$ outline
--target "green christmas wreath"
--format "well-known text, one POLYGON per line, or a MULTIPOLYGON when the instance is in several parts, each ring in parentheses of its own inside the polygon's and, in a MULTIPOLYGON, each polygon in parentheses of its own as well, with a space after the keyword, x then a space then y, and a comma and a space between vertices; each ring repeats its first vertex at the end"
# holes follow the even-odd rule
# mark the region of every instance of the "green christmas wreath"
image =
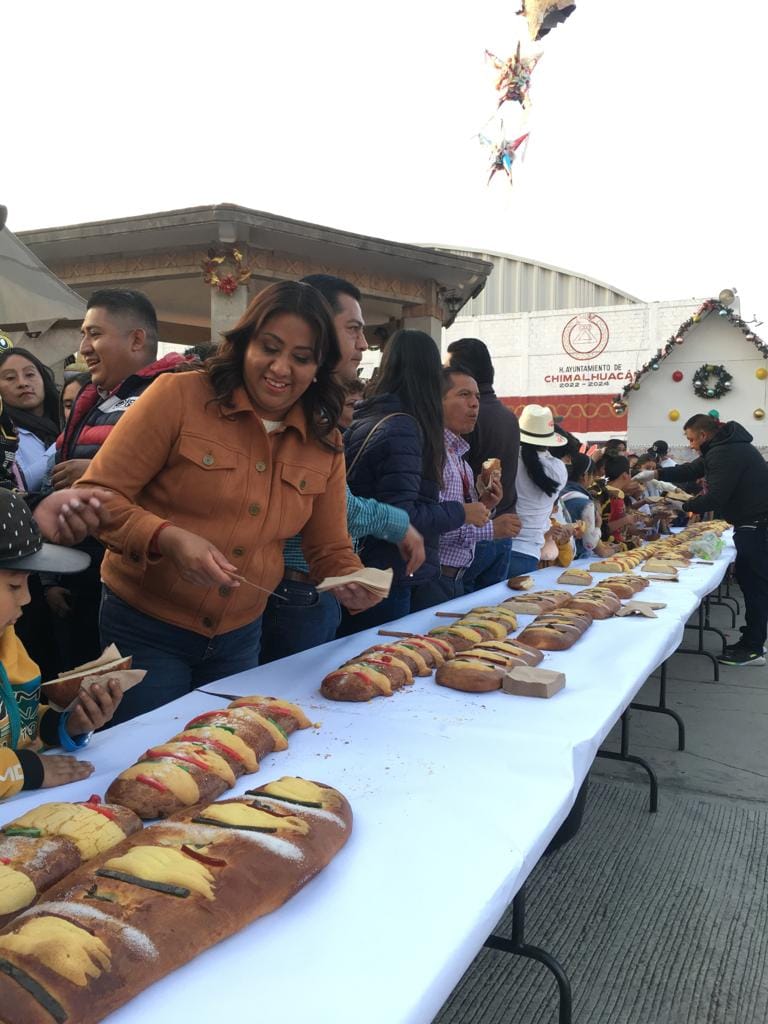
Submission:
POLYGON ((719 399, 728 393, 732 388, 733 377, 722 365, 704 364, 695 373, 692 380, 694 393, 699 397, 705 399, 719 399))

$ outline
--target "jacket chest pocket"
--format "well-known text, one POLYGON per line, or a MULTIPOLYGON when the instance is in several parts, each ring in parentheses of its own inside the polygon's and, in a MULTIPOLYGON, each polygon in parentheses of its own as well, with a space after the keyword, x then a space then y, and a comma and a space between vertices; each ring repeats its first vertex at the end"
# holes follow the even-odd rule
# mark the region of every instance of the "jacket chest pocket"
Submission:
POLYGON ((306 467, 284 464, 280 469, 281 487, 281 506, 280 536, 291 537, 300 532, 311 515, 315 498, 324 493, 328 482, 328 474, 306 467))
POLYGON ((179 493, 189 497, 194 504, 197 514, 210 515, 223 496, 225 491, 229 491, 238 465, 238 453, 222 444, 197 435, 181 435, 179 446, 181 475, 179 493))

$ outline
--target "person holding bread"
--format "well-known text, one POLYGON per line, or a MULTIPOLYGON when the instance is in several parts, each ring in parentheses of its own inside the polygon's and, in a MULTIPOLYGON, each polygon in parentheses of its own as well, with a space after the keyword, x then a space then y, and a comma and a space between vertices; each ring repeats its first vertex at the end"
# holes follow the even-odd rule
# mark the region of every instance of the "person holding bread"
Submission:
MULTIPOLYGON (((267 599, 283 576, 283 542, 299 533, 313 580, 352 574, 363 567, 353 551, 346 524, 344 454, 336 424, 343 404, 343 389, 332 375, 341 355, 329 305, 317 290, 298 281, 272 284, 254 297, 240 321, 226 334, 217 354, 200 371, 161 375, 120 419, 79 483, 109 488, 112 523, 98 534, 107 549, 102 568, 104 589, 100 619, 103 644, 116 643, 123 654, 133 655, 133 667, 148 671, 144 681, 126 694, 119 716, 122 721, 174 700, 200 685, 257 666, 262 615, 267 599)), ((370 607, 379 598, 356 584, 334 589, 341 603, 354 612, 370 607)))
MULTIPOLYGON (((479 405, 479 386, 469 374, 450 368, 443 368, 442 374, 445 456, 440 501, 477 501, 477 491, 471 468, 464 458, 470 446, 463 436, 472 432, 477 420, 479 405)), ((476 544, 480 541, 514 537, 520 531, 520 519, 513 513, 505 513, 481 526, 466 523, 456 530, 441 534, 439 541, 440 574, 415 589, 411 607, 412 612, 464 595, 463 577, 473 562, 476 544)), ((499 460, 489 460, 487 481, 483 479, 482 469, 476 484, 483 492, 479 500, 492 512, 502 499, 501 472, 493 463, 499 460)))
POLYGON ((567 481, 567 469, 562 460, 553 456, 548 449, 566 445, 566 439, 556 433, 552 410, 537 404, 524 406, 519 419, 521 444, 516 482, 517 498, 517 512, 522 524, 520 531, 512 540, 509 576, 525 575, 538 567, 546 533, 550 528, 553 502, 567 481))
MULTIPOLYGON (((633 484, 627 457, 623 455, 607 455, 603 465, 607 487, 607 498, 602 508, 603 518, 603 528, 608 537, 617 543, 636 547, 639 542, 635 539, 643 527, 643 516, 632 510, 626 500, 627 495, 633 484)), ((635 481, 638 488, 641 482, 635 481)))
POLYGON ((600 510, 590 491, 594 478, 594 466, 589 456, 575 452, 568 467, 568 483, 562 494, 561 499, 573 522, 582 522, 584 526, 579 535, 575 536, 576 546, 576 559, 587 557, 603 557, 614 552, 613 547, 602 540, 600 510))
POLYGON ((12 796, 21 790, 57 786, 88 777, 94 767, 68 754, 39 755, 43 747, 59 747, 70 753, 86 746, 92 732, 105 724, 119 705, 122 694, 118 681, 108 679, 104 685, 94 684, 89 691, 81 690, 74 702, 65 712, 59 712, 40 704, 41 680, 40 671, 13 629, 30 597, 27 580, 31 572, 75 573, 87 568, 89 557, 80 551, 45 543, 29 508, 18 494, 0 488, 0 800, 12 796))
MULTIPOLYGON (((496 517, 516 512, 516 479, 520 448, 520 436, 518 420, 514 412, 499 399, 494 390, 495 370, 489 349, 481 339, 466 337, 450 342, 447 349, 449 366, 469 374, 477 383, 479 394, 479 408, 476 426, 466 438, 469 447, 466 458, 475 476, 482 473, 484 464, 490 459, 499 463, 502 497, 496 509, 496 517)), ((476 544, 473 562, 464 576, 465 593, 473 592, 507 579, 512 539, 500 536, 488 541, 480 541, 476 544)))

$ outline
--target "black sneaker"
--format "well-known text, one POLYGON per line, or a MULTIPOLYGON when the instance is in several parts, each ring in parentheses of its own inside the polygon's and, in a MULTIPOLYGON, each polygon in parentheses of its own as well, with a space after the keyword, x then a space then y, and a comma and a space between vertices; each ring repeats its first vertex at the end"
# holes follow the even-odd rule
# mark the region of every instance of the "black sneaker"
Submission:
POLYGON ((763 653, 750 650, 738 644, 726 647, 722 655, 718 657, 718 662, 726 666, 739 667, 748 665, 763 666, 766 664, 766 659, 763 653))

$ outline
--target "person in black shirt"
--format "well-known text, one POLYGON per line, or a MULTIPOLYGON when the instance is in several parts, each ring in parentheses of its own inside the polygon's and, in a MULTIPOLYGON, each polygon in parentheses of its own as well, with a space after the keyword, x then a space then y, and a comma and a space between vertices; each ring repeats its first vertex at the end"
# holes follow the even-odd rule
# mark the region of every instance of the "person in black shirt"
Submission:
POLYGON ((741 638, 736 644, 728 646, 719 660, 722 664, 734 666, 765 664, 764 648, 768 626, 768 465, 752 441, 752 435, 737 421, 722 423, 706 414, 696 414, 685 423, 684 431, 690 445, 700 456, 691 462, 658 470, 658 479, 680 484, 702 478, 706 480, 706 492, 682 504, 683 511, 701 514, 711 511, 733 524, 736 550, 735 574, 745 600, 745 624, 741 629, 741 638))

